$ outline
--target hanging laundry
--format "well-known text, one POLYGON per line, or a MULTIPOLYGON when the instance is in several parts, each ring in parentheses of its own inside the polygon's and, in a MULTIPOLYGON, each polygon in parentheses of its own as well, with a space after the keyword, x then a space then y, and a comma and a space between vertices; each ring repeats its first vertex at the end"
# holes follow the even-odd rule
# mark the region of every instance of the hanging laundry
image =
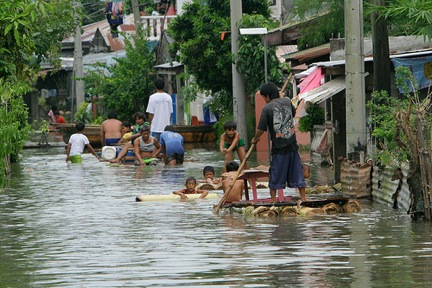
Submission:
POLYGON ((110 25, 111 33, 114 38, 118 37, 118 31, 117 29, 119 25, 123 24, 124 15, 125 9, 124 1, 117 1, 113 2, 107 2, 105 6, 105 12, 107 20, 110 25))

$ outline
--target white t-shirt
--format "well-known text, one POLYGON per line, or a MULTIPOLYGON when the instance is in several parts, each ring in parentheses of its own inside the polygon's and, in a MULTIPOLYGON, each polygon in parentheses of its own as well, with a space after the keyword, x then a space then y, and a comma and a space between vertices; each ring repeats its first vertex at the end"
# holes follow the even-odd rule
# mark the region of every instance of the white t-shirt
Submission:
POLYGON ((71 148, 69 157, 70 156, 80 155, 82 154, 85 147, 89 142, 88 137, 83 134, 79 134, 77 133, 70 136, 69 143, 71 143, 71 148))
POLYGON ((170 95, 166 93, 158 93, 151 94, 146 112, 154 115, 151 125, 151 132, 162 133, 167 125, 170 125, 171 114, 173 110, 172 100, 170 95))

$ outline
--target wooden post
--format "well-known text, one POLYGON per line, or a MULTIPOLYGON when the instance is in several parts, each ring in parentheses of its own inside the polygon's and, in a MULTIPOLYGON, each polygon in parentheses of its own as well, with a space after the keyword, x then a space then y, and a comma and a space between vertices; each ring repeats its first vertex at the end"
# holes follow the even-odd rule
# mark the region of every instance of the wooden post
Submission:
MULTIPOLYGON (((428 161, 427 152, 425 152, 423 133, 422 120, 418 117, 416 117, 417 135, 417 143, 418 147, 417 148, 419 160, 420 168, 421 184, 422 188, 425 214, 426 219, 431 220, 431 200, 429 190, 430 185, 429 178, 429 174, 431 173, 430 168, 430 164, 428 161)), ((415 157, 415 155, 412 156, 415 157)))

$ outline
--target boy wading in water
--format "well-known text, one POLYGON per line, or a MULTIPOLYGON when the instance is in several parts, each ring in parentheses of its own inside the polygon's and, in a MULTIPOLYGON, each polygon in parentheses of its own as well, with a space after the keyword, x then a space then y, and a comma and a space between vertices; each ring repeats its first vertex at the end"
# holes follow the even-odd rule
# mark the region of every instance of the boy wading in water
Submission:
POLYGON ((75 126, 76 130, 75 134, 71 135, 70 139, 69 139, 66 151, 67 156, 66 158, 66 162, 71 161, 71 163, 82 163, 82 158, 81 154, 86 146, 97 159, 101 159, 97 154, 91 145, 87 137, 82 133, 85 127, 85 124, 78 122, 75 126))

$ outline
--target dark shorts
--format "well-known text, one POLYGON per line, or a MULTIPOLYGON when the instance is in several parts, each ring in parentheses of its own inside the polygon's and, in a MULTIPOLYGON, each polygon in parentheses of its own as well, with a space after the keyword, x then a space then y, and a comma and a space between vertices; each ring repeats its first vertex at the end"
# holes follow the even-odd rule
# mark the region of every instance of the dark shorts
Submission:
POLYGON ((105 140, 105 145, 108 146, 116 146, 121 139, 122 138, 108 138, 106 139, 105 140))
POLYGON ((184 160, 184 154, 180 153, 173 153, 175 154, 171 154, 167 155, 167 163, 171 162, 171 161, 175 160, 177 164, 183 164, 184 160))
MULTIPOLYGON (((233 151, 235 151, 240 147, 245 146, 245 142, 243 138, 240 138, 238 143, 237 144, 234 148, 233 151)), ((224 148, 227 149, 232 145, 226 142, 224 144, 224 148)))
POLYGON ((290 188, 299 188, 306 187, 306 183, 303 174, 302 167, 302 163, 298 151, 293 152, 289 152, 288 154, 273 154, 272 156, 269 181, 269 187, 276 190, 280 189, 284 189, 286 185, 290 188))

